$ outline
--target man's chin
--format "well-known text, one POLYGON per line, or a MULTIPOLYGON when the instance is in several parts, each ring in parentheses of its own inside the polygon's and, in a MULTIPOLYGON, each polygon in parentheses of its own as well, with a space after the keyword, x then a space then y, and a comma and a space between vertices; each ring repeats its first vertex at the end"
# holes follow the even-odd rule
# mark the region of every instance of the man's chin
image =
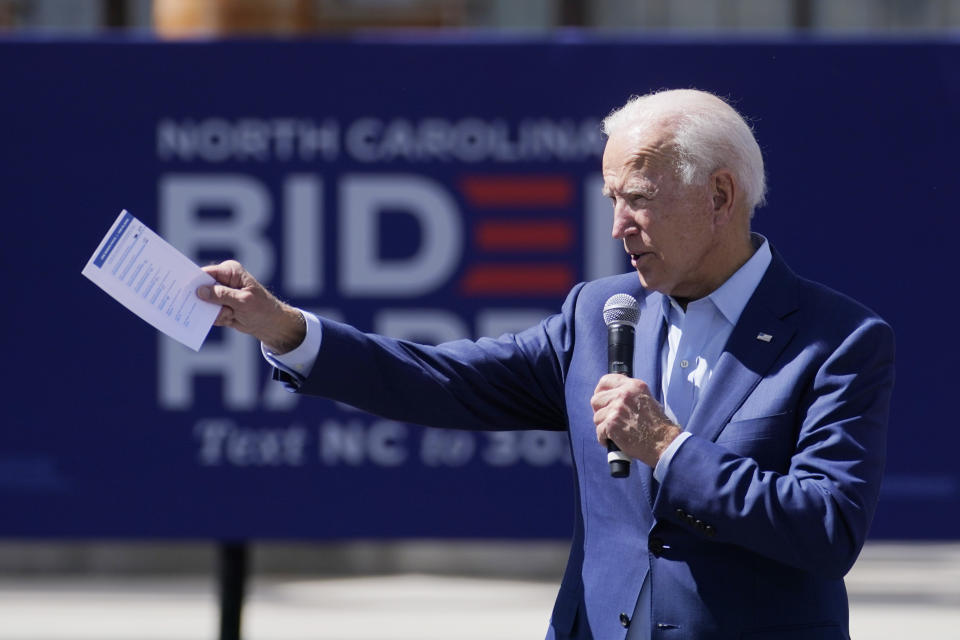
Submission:
POLYGON ((661 293, 665 295, 670 295, 663 282, 659 283, 652 279, 647 277, 638 269, 637 271, 638 277, 642 287, 646 290, 661 293))

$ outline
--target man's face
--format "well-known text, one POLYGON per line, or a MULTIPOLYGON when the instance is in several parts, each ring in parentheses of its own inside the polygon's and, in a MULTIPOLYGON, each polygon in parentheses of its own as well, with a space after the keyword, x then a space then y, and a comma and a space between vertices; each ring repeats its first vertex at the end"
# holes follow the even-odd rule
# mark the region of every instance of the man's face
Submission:
POLYGON ((717 245, 709 185, 684 185, 677 174, 673 157, 664 131, 661 127, 639 132, 629 131, 616 134, 608 140, 603 157, 604 195, 611 197, 614 208, 612 237, 622 240, 644 287, 677 297, 695 299, 709 294, 716 285, 711 261, 717 245))

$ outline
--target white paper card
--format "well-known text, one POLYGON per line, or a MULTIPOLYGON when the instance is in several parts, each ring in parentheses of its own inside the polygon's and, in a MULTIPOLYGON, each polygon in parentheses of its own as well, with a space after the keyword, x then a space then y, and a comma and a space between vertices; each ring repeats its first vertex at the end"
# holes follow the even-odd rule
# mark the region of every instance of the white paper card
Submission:
POLYGON ((220 306, 199 299, 196 295, 197 287, 214 283, 214 279, 148 227, 124 209, 118 217, 82 271, 84 275, 135 314, 162 332, 196 351, 200 348, 219 312, 220 306))

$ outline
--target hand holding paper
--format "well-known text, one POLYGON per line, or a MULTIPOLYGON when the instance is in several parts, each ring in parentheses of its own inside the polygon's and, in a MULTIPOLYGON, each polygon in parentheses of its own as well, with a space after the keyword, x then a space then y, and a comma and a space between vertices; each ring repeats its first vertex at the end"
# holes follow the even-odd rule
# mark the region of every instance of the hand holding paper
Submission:
POLYGON ((293 349, 302 342, 306 331, 305 321, 299 311, 277 299, 236 261, 229 260, 217 265, 203 267, 204 271, 216 279, 217 285, 200 287, 197 292, 199 298, 223 305, 214 323, 218 326, 227 326, 256 337, 276 354, 282 354, 293 349))

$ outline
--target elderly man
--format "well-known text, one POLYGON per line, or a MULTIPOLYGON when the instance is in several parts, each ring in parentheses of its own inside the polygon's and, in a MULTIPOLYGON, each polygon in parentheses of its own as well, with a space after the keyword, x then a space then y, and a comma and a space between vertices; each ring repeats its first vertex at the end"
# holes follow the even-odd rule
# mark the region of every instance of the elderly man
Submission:
POLYGON ((750 128, 727 103, 708 93, 681 89, 634 98, 603 121, 608 140, 603 159, 604 191, 613 204, 613 236, 621 240, 636 272, 575 286, 558 314, 519 334, 429 347, 363 334, 350 327, 314 317, 278 302, 234 261, 207 268, 220 284, 199 290, 199 296, 224 305, 217 322, 257 336, 282 379, 299 392, 329 397, 396 419, 437 426, 568 430, 575 466, 578 513, 571 553, 547 634, 548 638, 782 639, 848 638, 848 608, 843 578, 858 556, 874 512, 884 463, 887 416, 893 380, 893 334, 884 321, 852 300, 793 274, 764 237, 750 233, 750 218, 765 192, 763 160, 750 128), (606 331, 600 310, 615 293, 629 293, 641 303, 632 377, 606 373, 606 331), (611 478, 607 462, 608 440, 635 461, 629 478, 611 478))

